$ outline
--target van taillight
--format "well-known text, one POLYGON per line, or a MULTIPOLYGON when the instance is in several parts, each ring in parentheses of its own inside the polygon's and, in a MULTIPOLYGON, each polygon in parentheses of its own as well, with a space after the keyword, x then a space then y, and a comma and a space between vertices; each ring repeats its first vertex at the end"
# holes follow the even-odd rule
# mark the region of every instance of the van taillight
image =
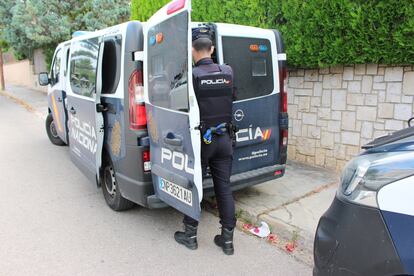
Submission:
POLYGON ((286 147, 288 143, 288 130, 284 129, 286 130, 282 130, 281 133, 281 145, 284 147, 286 147))
POLYGON ((279 68, 280 70, 279 76, 280 96, 280 108, 281 108, 280 112, 282 112, 286 113, 288 109, 287 94, 287 71, 286 67, 279 68))
POLYGON ((145 108, 144 97, 143 78, 141 70, 135 70, 131 75, 129 81, 128 89, 129 93, 129 111, 130 129, 135 130, 145 129, 147 124, 146 119, 146 110, 145 108))
POLYGON ((280 164, 285 164, 287 160, 288 133, 288 115, 287 111, 288 111, 287 88, 287 70, 285 62, 279 62, 279 72, 280 98, 280 102, 279 125, 280 129, 279 152, 280 155, 279 160, 280 164))
POLYGON ((167 8, 167 15, 169 15, 185 7, 185 0, 174 0, 176 1, 171 1, 167 8))
POLYGON ((148 150, 144 151, 143 150, 142 156, 143 164, 143 168, 145 172, 147 172, 151 170, 150 153, 150 151, 148 150))

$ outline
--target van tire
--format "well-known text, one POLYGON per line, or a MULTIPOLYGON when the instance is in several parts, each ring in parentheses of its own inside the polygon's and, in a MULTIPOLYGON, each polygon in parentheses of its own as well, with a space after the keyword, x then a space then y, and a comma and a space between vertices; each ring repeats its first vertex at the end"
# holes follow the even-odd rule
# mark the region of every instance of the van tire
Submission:
POLYGON ((116 176, 114 167, 110 158, 104 156, 103 163, 101 179, 102 180, 101 185, 102 190, 105 200, 107 204, 112 210, 117 211, 122 211, 127 210, 132 208, 135 204, 122 196, 117 184, 116 176))
POLYGON ((46 119, 46 124, 45 124, 48 137, 52 144, 59 146, 64 146, 66 145, 64 141, 61 140, 59 136, 58 136, 55 128, 54 123, 53 117, 51 113, 49 113, 46 119))

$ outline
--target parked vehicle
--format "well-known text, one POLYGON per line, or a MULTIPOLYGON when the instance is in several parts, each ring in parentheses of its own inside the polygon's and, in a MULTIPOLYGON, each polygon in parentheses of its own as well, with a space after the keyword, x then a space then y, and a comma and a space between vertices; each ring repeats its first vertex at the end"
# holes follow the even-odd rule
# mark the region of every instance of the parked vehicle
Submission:
POLYGON ((414 206, 413 202, 414 194, 414 127, 410 127, 389 135, 379 138, 364 146, 365 151, 349 162, 342 173, 341 182, 333 203, 319 221, 314 244, 314 275, 374 275, 378 276, 387 275, 414 275, 414 206))
POLYGON ((135 203, 152 208, 164 207, 166 203, 188 214, 197 215, 200 211, 200 202, 203 195, 213 195, 213 183, 209 177, 202 180, 200 158, 200 123, 198 107, 191 81, 192 76, 191 37, 192 28, 207 24, 214 32, 215 62, 231 64, 235 75, 234 84, 237 88, 237 98, 234 104, 234 122, 240 129, 236 136, 231 186, 235 190, 261 183, 284 175, 286 161, 288 129, 286 82, 286 57, 280 33, 276 31, 237 25, 191 22, 191 1, 177 0, 160 9, 147 23, 133 21, 94 32, 77 32, 70 41, 63 42, 56 49, 50 73, 41 73, 39 77, 40 84, 49 85, 49 115, 46 121, 46 129, 51 142, 58 145, 69 144, 72 161, 90 178, 101 186, 107 203, 114 210, 125 210, 135 203))

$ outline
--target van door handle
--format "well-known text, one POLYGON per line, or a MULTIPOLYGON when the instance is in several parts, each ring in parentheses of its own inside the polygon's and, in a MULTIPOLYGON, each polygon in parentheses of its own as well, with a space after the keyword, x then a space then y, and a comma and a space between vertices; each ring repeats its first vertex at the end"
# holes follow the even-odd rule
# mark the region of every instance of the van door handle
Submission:
POLYGON ((62 98, 58 97, 57 100, 58 102, 62 102, 62 98))
POLYGON ((181 146, 183 141, 183 139, 182 138, 177 136, 170 132, 170 134, 169 132, 165 138, 164 136, 164 143, 174 146, 181 146))
POLYGON ((105 105, 101 104, 96 104, 96 110, 99 114, 100 113, 108 111, 108 109, 105 105))
POLYGON ((69 110, 71 114, 75 115, 76 113, 76 111, 72 106, 70 110, 69 110))

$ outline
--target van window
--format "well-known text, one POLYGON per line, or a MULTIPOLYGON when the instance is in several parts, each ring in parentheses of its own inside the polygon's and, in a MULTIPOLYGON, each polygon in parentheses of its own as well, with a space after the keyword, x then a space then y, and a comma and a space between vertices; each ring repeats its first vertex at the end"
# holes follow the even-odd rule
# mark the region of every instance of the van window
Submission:
POLYGON ((57 83, 59 82, 60 69, 61 65, 61 51, 60 49, 56 52, 52 67, 51 74, 51 84, 52 86, 57 83))
POLYGON ((111 94, 115 93, 120 79, 121 55, 121 42, 122 42, 120 38, 114 38, 104 42, 104 46, 102 66, 102 94, 111 94))
POLYGON ((274 88, 273 71, 270 41, 265 39, 234 37, 222 37, 224 63, 225 63, 232 67, 234 74, 234 84, 236 92, 236 100, 242 100, 266 95, 272 93, 274 88), (251 51, 251 45, 258 45, 252 47, 258 47, 258 51, 251 51))
POLYGON ((153 105, 186 112, 188 111, 188 74, 187 70, 188 58, 188 51, 187 46, 188 40, 188 13, 184 12, 169 19, 153 27, 149 30, 148 41, 148 67, 149 79, 148 83, 149 99, 153 105))
POLYGON ((72 90, 76 94, 89 97, 93 97, 96 89, 96 82, 97 68, 99 49, 98 38, 93 38, 88 40, 78 41, 74 42, 71 47, 72 51, 71 59, 70 78, 70 82, 72 90))

